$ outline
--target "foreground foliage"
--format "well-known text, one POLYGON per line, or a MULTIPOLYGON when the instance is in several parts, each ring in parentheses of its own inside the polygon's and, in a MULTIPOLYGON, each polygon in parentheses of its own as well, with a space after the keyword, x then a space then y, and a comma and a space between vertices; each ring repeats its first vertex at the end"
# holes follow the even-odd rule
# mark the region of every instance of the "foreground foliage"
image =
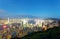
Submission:
MULTIPOLYGON (((45 31, 35 32, 32 33, 28 35, 21 38, 20 39, 60 39, 60 27, 53 27, 55 28, 51 28, 45 31)), ((13 38, 15 39, 19 39, 20 38, 13 38)))

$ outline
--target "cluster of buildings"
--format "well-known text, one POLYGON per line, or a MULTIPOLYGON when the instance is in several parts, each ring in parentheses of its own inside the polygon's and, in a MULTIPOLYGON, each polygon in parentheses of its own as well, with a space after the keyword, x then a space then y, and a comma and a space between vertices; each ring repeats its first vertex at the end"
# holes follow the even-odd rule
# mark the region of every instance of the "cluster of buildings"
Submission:
MULTIPOLYGON (((58 27, 60 25, 59 21, 60 23, 60 20, 56 19, 37 19, 25 18, 20 19, 18 18, 19 19, 13 18, 9 18, 5 19, 0 19, 0 33, 3 32, 2 35, 4 35, 4 33, 8 36, 9 35, 11 37, 12 36, 13 38, 12 33, 15 32, 16 32, 18 37, 21 36, 19 37, 23 37, 23 36, 28 34, 32 32, 42 31, 43 30, 47 30, 49 28, 58 27), (7 34, 5 33, 9 33, 7 34)), ((3 37, 3 39, 4 39, 4 38, 3 37)))
POLYGON ((31 27, 29 28, 36 27, 44 27, 45 26, 49 28, 55 26, 59 26, 59 22, 60 20, 56 19, 35 19, 23 18, 21 19, 17 18, 19 19, 12 18, 9 18, 5 19, 0 19, 0 25, 7 24, 5 25, 10 24, 8 25, 17 24, 14 26, 18 25, 24 27, 31 27))

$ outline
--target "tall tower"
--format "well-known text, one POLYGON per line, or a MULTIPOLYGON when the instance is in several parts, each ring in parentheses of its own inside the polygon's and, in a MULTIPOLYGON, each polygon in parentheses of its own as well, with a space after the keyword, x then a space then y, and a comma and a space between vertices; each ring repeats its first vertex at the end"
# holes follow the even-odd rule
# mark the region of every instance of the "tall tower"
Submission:
POLYGON ((10 22, 8 17, 8 24, 10 22))

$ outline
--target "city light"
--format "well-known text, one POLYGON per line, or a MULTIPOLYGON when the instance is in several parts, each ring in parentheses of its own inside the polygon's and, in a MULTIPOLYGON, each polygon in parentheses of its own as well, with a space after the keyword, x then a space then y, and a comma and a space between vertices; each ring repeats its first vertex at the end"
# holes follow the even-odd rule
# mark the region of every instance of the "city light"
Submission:
POLYGON ((7 28, 6 24, 5 26, 4 24, 3 28, 7 28))

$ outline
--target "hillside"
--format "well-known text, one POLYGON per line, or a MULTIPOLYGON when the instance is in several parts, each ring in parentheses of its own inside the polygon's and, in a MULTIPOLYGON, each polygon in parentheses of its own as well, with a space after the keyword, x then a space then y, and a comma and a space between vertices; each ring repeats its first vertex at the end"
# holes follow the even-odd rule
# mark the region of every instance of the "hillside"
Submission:
MULTIPOLYGON (((37 32, 33 32, 33 33, 28 35, 21 38, 19 39, 60 39, 60 27, 55 27, 50 29, 49 29, 45 31, 37 32)), ((13 39, 17 39, 19 38, 15 38, 13 39)))

